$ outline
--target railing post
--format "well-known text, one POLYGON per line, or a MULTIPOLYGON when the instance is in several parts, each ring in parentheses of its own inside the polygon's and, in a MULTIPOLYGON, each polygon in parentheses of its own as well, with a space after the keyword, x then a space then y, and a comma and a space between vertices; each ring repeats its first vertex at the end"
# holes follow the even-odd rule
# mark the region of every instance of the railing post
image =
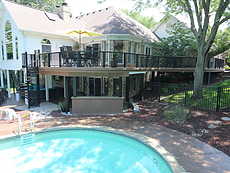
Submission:
POLYGON ((146 69, 148 67, 149 59, 149 55, 146 55, 146 65, 145 63, 146 69))
POLYGON ((124 69, 126 66, 127 62, 127 58, 126 57, 127 53, 124 53, 124 69))
POLYGON ((28 66, 28 61, 27 52, 25 52, 25 64, 27 68, 28 66))
POLYGON ((77 53, 77 67, 80 67, 81 65, 81 55, 79 50, 77 53))
POLYGON ((61 61, 61 52, 59 52, 59 67, 61 67, 62 66, 61 61))
POLYGON ((48 67, 50 67, 51 54, 52 53, 48 53, 48 67))
POLYGON ((136 54, 136 67, 139 67, 139 56, 140 55, 136 54))
POLYGON ((106 56, 106 52, 103 52, 102 63, 103 68, 105 68, 105 64, 106 56))

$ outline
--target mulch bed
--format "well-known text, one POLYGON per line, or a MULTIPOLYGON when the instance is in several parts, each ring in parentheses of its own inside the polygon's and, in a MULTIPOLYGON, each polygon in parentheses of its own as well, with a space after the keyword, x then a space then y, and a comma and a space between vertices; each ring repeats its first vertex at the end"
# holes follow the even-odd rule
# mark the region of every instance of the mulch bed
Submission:
POLYGON ((171 104, 165 103, 160 103, 152 101, 148 99, 147 100, 141 101, 137 103, 140 109, 139 113, 133 113, 131 109, 128 112, 121 115, 123 118, 127 118, 132 119, 138 121, 142 121, 150 123, 161 126, 181 132, 192 136, 218 149, 226 154, 230 157, 230 121, 223 121, 222 122, 221 117, 230 117, 230 112, 217 112, 200 108, 192 107, 185 107, 190 109, 190 115, 188 119, 184 122, 177 123, 171 122, 165 119, 164 114, 164 110, 171 104), (215 125, 217 128, 208 128, 209 125, 215 125), (215 124, 215 121, 221 121, 219 125, 215 124))

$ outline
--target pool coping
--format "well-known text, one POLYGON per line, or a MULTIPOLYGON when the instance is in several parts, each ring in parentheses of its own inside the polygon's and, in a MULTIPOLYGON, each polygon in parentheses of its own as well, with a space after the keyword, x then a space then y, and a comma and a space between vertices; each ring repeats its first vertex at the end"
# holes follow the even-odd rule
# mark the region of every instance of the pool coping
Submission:
MULTIPOLYGON (((105 126, 96 126, 76 125, 68 125, 70 126, 66 126, 52 127, 40 129, 36 129, 36 131, 29 133, 40 133, 53 131, 62 130, 74 130, 74 128, 79 129, 79 128, 93 130, 97 130, 106 132, 111 132, 119 135, 120 134, 129 137, 142 143, 148 145, 154 149, 166 160, 168 164, 171 168, 174 173, 188 173, 190 172, 186 172, 184 168, 181 166, 179 164, 176 160, 173 155, 168 152, 165 148, 158 144, 157 140, 156 140, 153 138, 151 138, 139 133, 127 131, 120 129, 116 129, 111 127, 105 126)), ((0 142, 6 140, 7 137, 8 139, 9 140, 14 139, 19 137, 19 135, 8 135, 6 136, 1 136, 0 141, 0 142)), ((29 134, 27 133, 23 133, 20 135, 29 134)))

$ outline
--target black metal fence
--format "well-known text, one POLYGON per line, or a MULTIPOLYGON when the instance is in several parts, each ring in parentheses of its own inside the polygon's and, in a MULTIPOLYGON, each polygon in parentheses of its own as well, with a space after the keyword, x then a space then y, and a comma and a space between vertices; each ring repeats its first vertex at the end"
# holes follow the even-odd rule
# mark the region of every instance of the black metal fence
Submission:
POLYGON ((193 96, 193 85, 181 84, 158 83, 157 83, 148 83, 145 87, 145 91, 147 96, 153 98, 159 101, 160 102, 164 102, 177 103, 188 106, 194 106, 203 108, 219 112, 220 111, 230 111, 230 87, 220 87, 204 86, 202 92, 203 97, 200 99, 195 99, 191 96, 193 96))
MULTIPOLYGON (((66 51, 62 52, 42 53, 35 51, 34 54, 23 53, 24 65, 34 66, 35 62, 37 66, 42 67, 46 66, 49 67, 111 67, 113 59, 117 61, 117 67, 135 67, 158 68, 195 68, 196 62, 197 57, 176 57, 156 56, 140 54, 129 53, 123 52, 98 51, 66 51), (27 62, 25 62, 26 58, 27 56, 27 62)), ((212 58, 207 61, 206 68, 216 69, 220 69, 224 68, 224 60, 220 59, 212 58)))

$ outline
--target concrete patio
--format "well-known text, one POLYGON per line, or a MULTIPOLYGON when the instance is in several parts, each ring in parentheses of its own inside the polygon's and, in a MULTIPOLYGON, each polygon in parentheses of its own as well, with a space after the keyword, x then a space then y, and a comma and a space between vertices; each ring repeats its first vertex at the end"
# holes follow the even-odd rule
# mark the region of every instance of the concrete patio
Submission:
MULTIPOLYGON (((139 122, 127 119, 119 118, 115 116, 69 116, 57 117, 43 116, 43 118, 37 119, 35 122, 35 131, 46 129, 51 127, 82 126, 86 126, 103 127, 115 129, 122 131, 132 132, 136 134, 140 134, 152 139, 159 145, 169 152, 184 169, 186 172, 197 173, 230 173, 230 157, 218 150, 192 137, 182 133, 169 129, 151 124, 152 123, 139 122)), ((0 124, 0 137, 10 136, 15 135, 11 132, 14 130, 17 130, 17 122, 13 123, 5 124, 0 124)), ((7 107, 13 107, 22 106, 20 102, 9 101, 1 106, 0 110, 7 107)), ((23 129, 29 128, 29 120, 23 122, 23 129)), ((42 106, 36 109, 44 112, 44 109, 50 109, 47 107, 42 106)))

